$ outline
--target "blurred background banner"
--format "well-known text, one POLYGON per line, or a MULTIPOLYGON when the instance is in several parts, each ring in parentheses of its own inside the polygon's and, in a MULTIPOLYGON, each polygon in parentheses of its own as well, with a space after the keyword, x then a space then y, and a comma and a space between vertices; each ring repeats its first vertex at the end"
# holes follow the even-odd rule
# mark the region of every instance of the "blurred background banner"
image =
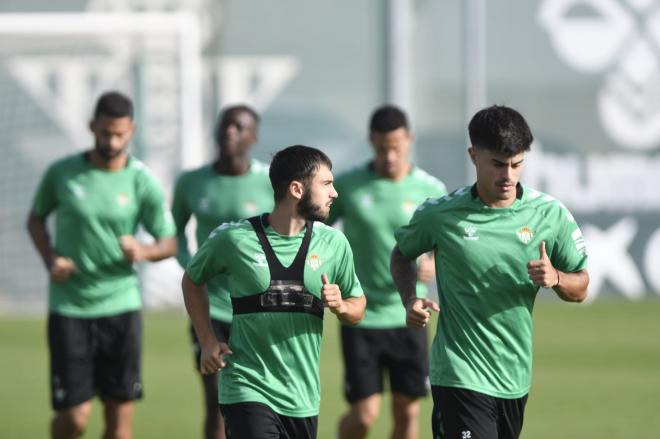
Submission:
MULTIPOLYGON (((55 159, 90 147, 92 139, 87 127, 94 102, 102 91, 116 88, 131 95, 136 102, 138 130, 131 150, 153 169, 170 195, 177 173, 213 159, 215 151, 211 135, 216 114, 225 105, 240 102, 251 104, 263 115, 256 157, 267 162, 276 150, 295 143, 314 145, 328 152, 339 172, 362 163, 370 157, 366 125, 372 109, 386 102, 397 103, 410 113, 416 138, 414 161, 453 188, 472 183, 473 175, 467 159, 466 123, 475 111, 489 104, 506 104, 518 109, 528 119, 536 138, 522 181, 563 201, 582 226, 590 254, 591 300, 608 296, 635 300, 660 293, 660 2, 652 0, 558 0, 498 2, 479 0, 333 0, 284 0, 275 2, 255 0, 60 0, 4 0, 0 5, 0 180, 0 313, 45 311, 47 278, 41 263, 26 234, 24 224, 36 186, 46 167, 55 159)), ((172 260, 139 268, 148 307, 181 306, 179 286, 181 269, 172 260)))

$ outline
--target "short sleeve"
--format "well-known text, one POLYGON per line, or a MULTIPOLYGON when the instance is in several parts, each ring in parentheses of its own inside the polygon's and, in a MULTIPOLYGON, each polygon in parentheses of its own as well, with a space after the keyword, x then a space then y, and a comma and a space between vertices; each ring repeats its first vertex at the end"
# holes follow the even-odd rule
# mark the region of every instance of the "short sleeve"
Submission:
POLYGON ((342 233, 341 238, 338 240, 341 248, 337 249, 337 254, 341 254, 333 282, 338 285, 342 294, 342 298, 359 297, 363 295, 363 291, 355 271, 353 253, 348 241, 342 233))
POLYGON ((585 239, 578 225, 571 214, 564 206, 560 206, 559 219, 555 223, 556 246, 553 249, 550 256, 552 264, 558 269, 565 272, 575 272, 580 271, 586 268, 588 259, 585 239))
POLYGON ((187 274, 194 283, 198 285, 204 284, 217 275, 222 274, 227 272, 227 262, 225 256, 232 253, 228 249, 230 244, 228 234, 223 231, 223 226, 220 226, 210 234, 190 260, 185 270, 187 274))
POLYGON ((186 197, 186 180, 184 176, 180 176, 175 185, 174 195, 172 203, 172 215, 177 232, 177 260, 182 267, 186 266, 190 259, 190 254, 188 248, 188 243, 185 231, 185 228, 192 214, 191 210, 189 209, 186 197))
POLYGON ((57 175, 56 166, 50 166, 45 173, 37 188, 32 205, 32 210, 36 216, 43 219, 47 217, 58 205, 56 185, 57 175))
POLYGON ((149 233, 157 239, 174 236, 176 231, 173 219, 168 205, 165 200, 162 190, 155 178, 145 174, 143 180, 143 190, 141 194, 141 215, 140 219, 142 224, 149 233))
POLYGON ((399 228, 395 232, 395 238, 399 249, 403 256, 410 259, 415 259, 423 253, 433 250, 436 244, 433 232, 433 216, 430 210, 434 200, 430 199, 418 207, 409 223, 399 228))

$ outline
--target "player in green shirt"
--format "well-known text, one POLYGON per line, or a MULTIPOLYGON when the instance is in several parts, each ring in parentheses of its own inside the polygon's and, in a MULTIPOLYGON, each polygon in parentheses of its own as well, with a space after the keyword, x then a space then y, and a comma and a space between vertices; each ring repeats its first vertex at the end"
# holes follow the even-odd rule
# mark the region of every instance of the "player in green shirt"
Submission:
MULTIPOLYGON (((259 117, 253 109, 242 104, 225 109, 219 117, 215 132, 215 139, 219 149, 219 157, 215 162, 182 174, 176 182, 172 207, 172 213, 177 227, 178 261, 185 268, 190 259, 185 228, 192 215, 196 220, 196 239, 199 246, 218 225, 248 217, 273 208, 273 193, 268 176, 268 166, 250 158, 250 151, 257 141, 259 117)), ((210 313, 216 337, 224 342, 228 339, 232 313, 227 276, 220 275, 208 281, 210 313)), ((225 437, 223 423, 218 407, 218 385, 217 374, 201 375, 205 398, 205 413, 204 432, 207 439, 225 437)), ((198 371, 200 366, 200 346, 191 325, 191 331, 198 371)))
POLYGON ((104 438, 130 437, 133 412, 133 401, 142 397, 142 387, 140 375, 141 351, 141 299, 133 264, 142 260, 157 261, 176 254, 175 228, 158 181, 142 163, 126 152, 134 130, 132 101, 120 93, 110 92, 100 96, 90 126, 95 139, 94 149, 63 158, 50 166, 39 185, 28 220, 28 231, 50 275, 48 331, 50 354, 52 403, 56 413, 51 425, 51 433, 53 438, 71 438, 81 436, 88 422, 94 395, 98 392, 104 404, 105 426, 104 438), (156 240, 154 244, 142 244, 134 238, 138 225, 142 225, 156 240), (45 219, 55 212, 55 243, 51 242, 45 219))
POLYGON ((525 152, 529 150, 533 137, 525 120, 516 110, 501 106, 493 106, 477 112, 469 124, 471 147, 467 150, 476 169, 477 182, 472 186, 461 188, 442 198, 430 200, 418 208, 410 223, 396 231, 397 244, 392 253, 392 274, 406 308, 408 325, 423 328, 429 320, 429 308, 440 312, 430 360, 430 378, 434 402, 433 429, 435 438, 518 438, 522 427, 524 409, 531 382, 532 344, 532 310, 539 288, 552 288, 562 300, 580 302, 586 298, 588 282, 586 246, 580 230, 573 217, 562 203, 554 198, 519 183, 525 152), (429 300, 415 298, 415 257, 427 251, 435 252, 439 305, 429 300))
POLYGON ((231 438, 315 438, 320 397, 319 365, 324 306, 343 322, 354 325, 363 318, 366 301, 354 270, 351 249, 343 233, 319 222, 326 220, 332 203, 337 196, 333 183, 330 160, 320 150, 298 145, 277 152, 271 164, 269 174, 275 197, 275 206, 272 212, 236 222, 223 224, 213 231, 188 264, 182 283, 185 304, 202 347, 201 366, 203 373, 211 374, 223 368, 219 396, 220 408, 224 417, 227 436, 231 438), (227 275, 234 314, 228 343, 217 340, 210 324, 208 294, 204 285, 219 274, 227 275))
MULTIPOLYGON (((374 160, 336 178, 336 188, 341 195, 333 204, 329 221, 330 225, 338 219, 343 220, 343 229, 355 255, 356 271, 367 297, 367 306, 364 319, 357 327, 341 326, 341 335, 345 374, 345 397, 351 405, 348 413, 339 422, 339 438, 365 438, 370 428, 377 420, 380 409, 384 370, 388 370, 392 399, 393 427, 392 438, 418 438, 419 398, 427 394, 428 362, 426 329, 406 328, 406 314, 390 274, 389 267, 391 250, 395 243, 394 234, 395 229, 408 223, 416 207, 429 198, 437 198, 447 193, 444 184, 411 163, 409 157, 413 136, 410 132, 406 115, 397 106, 385 105, 375 110, 370 119, 370 142, 374 152, 374 160)), ((426 284, 435 276, 433 259, 424 254, 419 257, 417 297, 426 297, 426 284)))

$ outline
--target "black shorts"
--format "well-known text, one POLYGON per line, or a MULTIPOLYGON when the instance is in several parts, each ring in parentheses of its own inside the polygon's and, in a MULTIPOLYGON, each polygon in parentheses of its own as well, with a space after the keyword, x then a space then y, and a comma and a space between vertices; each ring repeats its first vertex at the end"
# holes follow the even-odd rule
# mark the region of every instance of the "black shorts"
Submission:
POLYGON ((224 418, 226 435, 228 439, 315 439, 317 435, 318 421, 318 416, 300 418, 283 416, 276 413, 268 406, 262 403, 247 402, 234 404, 220 404, 220 410, 224 418))
POLYGON ((103 400, 129 401, 141 398, 143 392, 141 378, 141 315, 138 310, 113 316, 98 318, 73 318, 51 313, 48 320, 48 335, 50 355, 51 387, 51 400, 53 408, 58 411, 73 407, 91 399, 98 393, 103 400))
POLYGON ((371 395, 383 392, 383 371, 388 370, 391 391, 415 398, 426 396, 428 389, 428 354, 426 330, 409 328, 377 329, 354 327, 341 325, 341 335, 345 376, 344 390, 347 401, 351 403, 365 398, 371 395))
POLYGON ((525 405, 527 400, 527 395, 516 399, 506 399, 494 397, 477 392, 458 388, 432 386, 432 394, 434 403, 432 417, 433 438, 438 439, 517 439, 522 429, 525 405))
MULTIPOLYGON (((220 341, 227 343, 229 339, 230 329, 231 324, 229 323, 214 319, 211 319, 212 328, 217 339, 220 341)), ((201 353, 201 348, 193 326, 191 323, 189 328, 193 347, 194 358, 197 371, 200 371, 201 353)))

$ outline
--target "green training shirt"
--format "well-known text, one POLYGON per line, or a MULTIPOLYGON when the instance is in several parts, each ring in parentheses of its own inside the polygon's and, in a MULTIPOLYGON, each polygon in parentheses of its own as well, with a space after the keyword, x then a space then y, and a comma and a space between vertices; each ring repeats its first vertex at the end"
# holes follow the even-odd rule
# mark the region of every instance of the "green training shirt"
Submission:
MULTIPOLYGON (((318 317, 305 313, 261 312, 233 316, 229 345, 234 354, 226 357, 228 364, 222 371, 222 384, 219 388, 219 401, 223 404, 250 402, 264 403, 281 415, 295 417, 306 417, 318 415, 320 396, 319 362, 323 322, 318 317)), ((266 258, 252 225, 246 219, 239 222, 224 224, 213 231, 191 260, 186 271, 193 282, 201 285, 221 273, 228 276, 231 297, 242 297, 261 293, 270 286, 270 273, 266 258)), ((353 257, 350 246, 342 233, 317 221, 314 225, 309 249, 305 261, 304 283, 309 292, 319 298, 322 286, 321 275, 326 273, 330 282, 338 285, 344 298, 362 296, 362 290, 353 266, 353 257)), ((291 264, 302 242, 304 231, 294 236, 279 235, 268 225, 265 233, 276 255, 285 267, 291 264)))
MULTIPOLYGON (((406 326, 406 314, 399 295, 393 282, 389 269, 391 252, 395 244, 394 231, 399 227, 408 223, 416 208, 428 198, 436 198, 446 194, 445 184, 417 167, 413 167, 407 176, 398 181, 379 177, 370 163, 338 177, 334 183, 339 195, 331 207, 330 225, 339 219, 343 219, 343 230, 351 245, 355 258, 356 271, 367 298, 366 316, 359 326, 367 328, 393 328, 406 326)), ((425 297, 427 292, 426 284, 418 283, 417 292, 418 297, 425 297)))
POLYGON ((52 212, 56 213, 54 247, 56 254, 73 259, 78 270, 63 282, 49 281, 49 311, 66 316, 85 318, 107 316, 140 309, 141 303, 137 277, 131 263, 125 260, 120 245, 120 236, 125 235, 134 235, 140 224, 157 239, 175 235, 175 228, 160 186, 155 177, 140 160, 130 157, 124 168, 114 171, 103 170, 96 167, 87 159, 85 153, 79 153, 60 160, 49 167, 38 187, 32 207, 33 212, 40 218, 44 219, 52 212))
POLYGON ((441 310, 430 359, 430 380, 432 385, 463 388, 502 398, 512 399, 521 397, 529 392, 531 381, 532 343, 532 308, 539 288, 528 277, 527 262, 540 259, 539 248, 542 241, 546 242, 546 251, 554 267, 563 272, 575 272, 585 269, 587 261, 586 248, 582 234, 573 217, 561 202, 541 192, 519 185, 517 199, 509 208, 490 208, 481 201, 474 188, 464 187, 443 198, 428 201, 419 208, 408 225, 397 230, 396 237, 401 253, 410 259, 430 249, 436 252, 436 276, 441 310))
MULTIPOLYGON (((182 174, 176 182, 172 207, 172 212, 177 229, 178 251, 177 259, 184 269, 191 258, 184 228, 193 214, 197 222, 195 235, 199 247, 212 231, 221 224, 256 215, 257 213, 271 210, 273 206, 273 192, 268 174, 268 166, 256 160, 252 160, 247 174, 239 176, 219 175, 211 164, 182 174)), ((222 274, 208 281, 211 318, 230 323, 232 317, 232 311, 227 278, 222 274)))

